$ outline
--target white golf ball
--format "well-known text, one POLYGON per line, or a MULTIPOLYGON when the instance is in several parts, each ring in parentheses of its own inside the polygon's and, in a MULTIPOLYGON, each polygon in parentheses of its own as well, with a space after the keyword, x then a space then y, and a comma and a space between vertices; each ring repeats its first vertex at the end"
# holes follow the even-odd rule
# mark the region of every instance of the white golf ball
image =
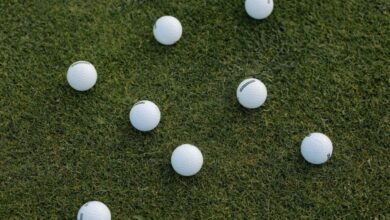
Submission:
POLYGON ((164 45, 171 45, 176 43, 181 38, 182 34, 182 27, 180 21, 176 18, 172 16, 163 16, 158 19, 154 25, 153 29, 153 33, 156 40, 160 43, 164 45))
POLYGON ((171 158, 171 163, 174 170, 179 174, 183 176, 190 176, 194 175, 199 172, 202 167, 203 163, 203 157, 201 151, 196 147, 192 145, 188 144, 184 144, 179 146, 173 151, 171 158))
POLYGON ((265 86, 260 80, 253 78, 249 78, 241 82, 237 89, 236 93, 239 103, 246 108, 252 109, 260 107, 265 101, 267 97, 267 90, 265 86))
POLYGON ((129 118, 131 123, 137 130, 144 131, 149 131, 154 129, 158 125, 160 121, 161 115, 160 111, 157 105, 150 101, 144 100, 136 103, 132 108, 129 114, 129 118))
POLYGON ((92 201, 85 203, 80 209, 77 215, 77 220, 111 220, 111 214, 109 209, 104 203, 97 201, 92 201))
POLYGON ((90 63, 86 61, 80 61, 73 63, 69 68, 67 72, 67 80, 70 86, 76 90, 79 91, 85 91, 91 89, 95 84, 97 80, 97 73, 95 67, 90 63))
POLYGON ((325 135, 321 133, 311 133, 310 135, 305 137, 301 144, 301 153, 305 160, 313 164, 321 164, 326 162, 331 157, 333 149, 332 143, 330 139, 325 135))
POLYGON ((262 19, 266 18, 272 13, 274 5, 273 0, 246 0, 245 3, 245 7, 247 14, 251 17, 255 19, 262 19))

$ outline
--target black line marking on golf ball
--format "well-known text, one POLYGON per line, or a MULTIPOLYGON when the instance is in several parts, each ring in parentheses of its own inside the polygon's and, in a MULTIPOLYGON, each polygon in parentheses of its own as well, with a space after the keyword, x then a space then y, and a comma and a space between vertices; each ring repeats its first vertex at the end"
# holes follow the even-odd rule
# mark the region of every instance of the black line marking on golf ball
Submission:
POLYGON ((140 101, 135 104, 133 105, 135 106, 141 104, 145 104, 145 102, 144 101, 140 101))
POLYGON ((247 82, 240 88, 240 92, 242 92, 244 88, 248 86, 250 84, 256 81, 257 80, 252 79, 254 80, 251 80, 247 82))
POLYGON ((272 3, 271 2, 271 0, 268 0, 268 4, 272 3))
POLYGON ((156 22, 153 27, 155 30, 157 27, 156 22))
POLYGON ((81 213, 80 216, 80 220, 83 220, 83 213, 81 213))
POLYGON ((330 160, 331 155, 329 152, 327 155, 328 160, 329 158, 330 160))
POLYGON ((78 64, 84 63, 87 64, 92 64, 90 62, 86 61, 78 61, 74 63, 70 66, 72 67, 78 64))

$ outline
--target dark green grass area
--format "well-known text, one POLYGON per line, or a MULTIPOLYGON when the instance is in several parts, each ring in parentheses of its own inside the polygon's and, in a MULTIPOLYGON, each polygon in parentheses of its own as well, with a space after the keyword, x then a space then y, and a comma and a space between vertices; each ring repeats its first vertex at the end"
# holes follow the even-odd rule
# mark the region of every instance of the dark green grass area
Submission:
POLYGON ((33 1, 1 0, 0 5, 0 219, 74 219, 81 205, 90 200, 100 200, 108 205, 114 219, 183 219, 216 218, 281 219, 390 218, 390 128, 389 124, 390 98, 390 2, 386 0, 316 1, 276 0, 274 13, 267 20, 257 21, 246 16, 243 1, 163 0, 33 1), (201 172, 189 179, 175 174, 170 165, 170 156, 175 147, 184 143, 191 143, 199 147, 204 154, 205 162, 201 172), (334 150, 331 160, 322 166, 309 165, 300 155, 300 143, 307 134, 316 131, 326 133, 333 140, 334 150), (161 109, 162 119, 157 129, 150 133, 141 133, 134 130, 127 119, 132 104, 143 99, 154 101, 161 109), (268 87, 268 97, 264 106, 256 110, 245 110, 236 102, 235 91, 240 81, 251 76, 258 78, 268 87), (66 69, 76 60, 88 60, 94 64, 98 72, 98 82, 91 91, 80 93, 71 89, 66 80, 66 69), (168 13, 180 19, 184 30, 182 40, 170 47, 160 45, 153 39, 152 26, 157 18, 168 13))

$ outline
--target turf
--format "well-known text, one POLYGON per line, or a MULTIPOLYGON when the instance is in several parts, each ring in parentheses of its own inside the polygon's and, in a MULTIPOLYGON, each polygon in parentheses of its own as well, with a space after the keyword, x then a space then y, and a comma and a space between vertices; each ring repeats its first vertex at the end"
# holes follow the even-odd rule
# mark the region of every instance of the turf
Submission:
POLYGON ((284 0, 276 1, 274 13, 267 20, 255 21, 246 15, 242 1, 164 0, 29 1, 13 0, 0 3, 0 219, 74 219, 81 205, 90 200, 100 200, 108 205, 114 219, 189 219, 212 218, 283 219, 390 218, 390 128, 389 124, 390 94, 390 2, 386 0, 366 1, 362 0, 340 1, 284 0), (170 166, 170 155, 174 148, 183 143, 192 143, 203 151, 205 162, 201 172, 190 178, 179 177, 170 166), (322 166, 309 165, 300 155, 299 146, 304 136, 315 131, 323 132, 333 140, 334 150, 331 160, 322 166), (163 118, 157 129, 150 133, 136 132, 127 120, 131 105, 142 99, 152 100, 159 105, 163 118), (245 110, 236 102, 235 91, 240 81, 251 76, 261 79, 267 85, 268 97, 264 106, 256 110, 245 110), (83 93, 72 90, 66 81, 66 70, 76 60, 88 60, 94 64, 98 72, 98 84, 90 91, 83 93), (160 45, 153 39, 152 26, 157 18, 167 14, 177 16, 183 24, 183 36, 179 43, 170 47, 160 45))

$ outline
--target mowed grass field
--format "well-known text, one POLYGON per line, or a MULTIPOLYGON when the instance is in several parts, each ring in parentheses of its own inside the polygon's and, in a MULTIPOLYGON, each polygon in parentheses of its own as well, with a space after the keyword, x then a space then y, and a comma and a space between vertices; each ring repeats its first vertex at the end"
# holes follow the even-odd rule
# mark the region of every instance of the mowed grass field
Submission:
POLYGON ((257 21, 248 17, 244 9, 244 1, 162 0, 33 1, 3 0, 0 4, 0 219, 75 219, 80 206, 90 200, 101 200, 110 208, 113 219, 327 219, 347 218, 352 219, 390 219, 390 128, 389 124, 390 94, 390 2, 386 0, 365 1, 361 0, 342 1, 276 0, 273 14, 267 20, 257 21), (176 146, 188 142, 199 147, 204 156, 204 166, 198 174, 189 178, 178 176, 170 166, 170 156, 176 146), (309 165, 300 154, 300 143, 307 134, 318 131, 330 136, 334 147, 333 156, 326 164, 319 166, 309 165), (157 129, 149 133, 137 132, 129 123, 128 114, 132 105, 142 99, 152 100, 161 108, 162 119, 157 129), (261 108, 247 111, 238 104, 235 94, 238 84, 247 77, 255 77, 263 81, 268 90, 268 98, 261 108), (94 89, 83 93, 74 91, 66 82, 67 68, 76 60, 87 60, 94 64, 98 73, 98 81, 94 89), (162 15, 174 15, 183 25, 183 37, 175 46, 162 46, 155 41, 152 32, 153 23, 162 15))

